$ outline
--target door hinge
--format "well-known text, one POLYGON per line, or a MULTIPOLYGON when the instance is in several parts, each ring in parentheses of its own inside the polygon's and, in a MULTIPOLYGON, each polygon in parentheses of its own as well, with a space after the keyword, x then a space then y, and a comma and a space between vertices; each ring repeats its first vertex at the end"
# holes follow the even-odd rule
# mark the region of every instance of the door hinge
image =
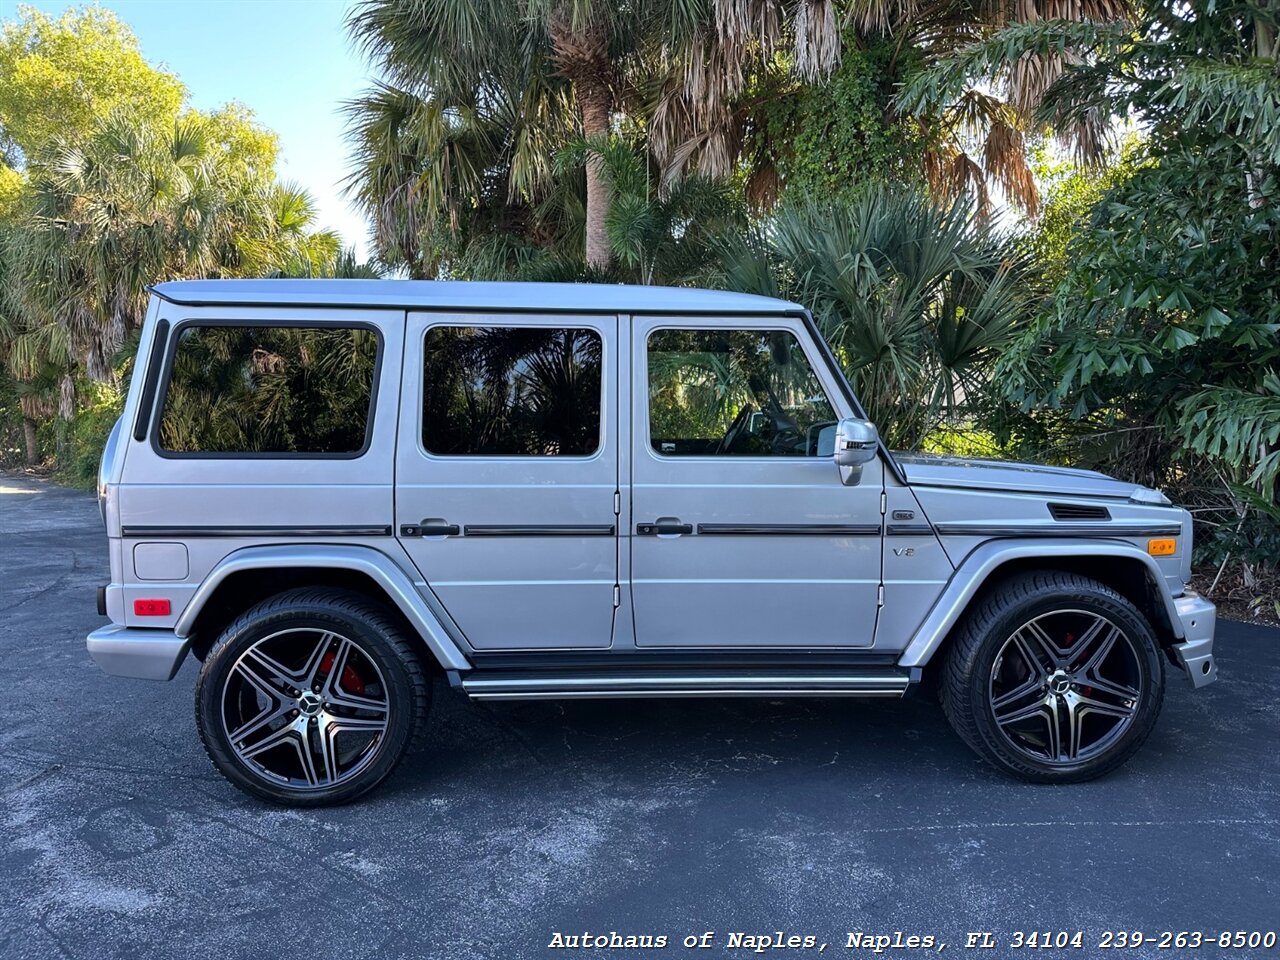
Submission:
POLYGON ((620 585, 615 584, 613 590, 613 605, 615 608, 619 607, 621 598, 620 593, 620 585))
POLYGON ((620 491, 615 491, 613 497, 613 502, 614 504, 613 511, 616 516, 620 514, 621 504, 621 498, 620 491))
POLYGON ((883 516, 886 512, 887 504, 887 495, 886 491, 882 490, 880 496, 880 512, 883 516))
POLYGON ((877 606, 881 608, 884 604, 884 586, 885 585, 881 584, 878 589, 878 593, 877 606))

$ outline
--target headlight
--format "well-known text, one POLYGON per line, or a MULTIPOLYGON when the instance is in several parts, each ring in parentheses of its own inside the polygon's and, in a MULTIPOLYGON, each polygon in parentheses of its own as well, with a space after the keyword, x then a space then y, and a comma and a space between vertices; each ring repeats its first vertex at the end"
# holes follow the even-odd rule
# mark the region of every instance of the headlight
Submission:
POLYGON ((1171 506, 1173 502, 1161 491, 1137 485, 1129 497, 1130 501, 1150 505, 1171 506))

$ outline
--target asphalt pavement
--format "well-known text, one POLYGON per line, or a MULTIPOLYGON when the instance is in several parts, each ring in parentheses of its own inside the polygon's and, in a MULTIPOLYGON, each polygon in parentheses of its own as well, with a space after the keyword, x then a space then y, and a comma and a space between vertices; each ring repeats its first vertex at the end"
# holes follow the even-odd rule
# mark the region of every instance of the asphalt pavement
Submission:
MULTIPOLYGON (((197 740, 192 713, 193 660, 168 684, 107 677, 86 655, 83 636, 98 623, 93 590, 107 579, 105 542, 95 504, 87 495, 0 473, 0 958, 429 958, 811 956, 871 957, 877 946, 848 946, 851 934, 935 938, 931 952, 967 956, 1116 956, 1100 947, 1107 931, 1176 932, 1280 931, 1280 630, 1227 622, 1218 627, 1220 682, 1199 692, 1173 673, 1161 720, 1147 745, 1124 769, 1100 782, 1070 787, 1029 786, 1004 779, 967 751, 926 696, 897 701, 620 701, 475 705, 438 684, 429 743, 371 797, 345 808, 301 812, 267 807, 240 794, 213 771, 197 740), (612 934, 666 938, 666 948, 549 947, 587 933, 607 943, 612 934), (1055 951, 1012 949, 1017 933, 1082 933, 1081 948, 1055 951), (731 941, 732 934, 775 938, 813 936, 814 947, 766 947, 764 939, 731 941), (967 933, 991 932, 994 949, 966 951, 967 933), (685 949, 683 939, 710 933, 708 949, 685 949)), ((1219 956, 1219 947, 1160 950, 1157 943, 1123 950, 1122 956, 1219 956)), ((879 940, 880 956, 924 956, 926 949, 895 948, 879 940)), ((1231 951, 1231 956, 1280 957, 1279 946, 1231 951)))

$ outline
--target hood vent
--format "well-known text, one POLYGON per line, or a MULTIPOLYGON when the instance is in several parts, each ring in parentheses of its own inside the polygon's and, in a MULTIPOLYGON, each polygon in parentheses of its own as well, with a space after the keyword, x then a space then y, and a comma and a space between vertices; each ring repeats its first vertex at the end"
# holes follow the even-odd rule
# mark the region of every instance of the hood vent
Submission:
POLYGON ((1108 509, 1104 506, 1083 505, 1077 504, 1049 503, 1048 508, 1053 518, 1058 521, 1106 521, 1111 519, 1108 509))

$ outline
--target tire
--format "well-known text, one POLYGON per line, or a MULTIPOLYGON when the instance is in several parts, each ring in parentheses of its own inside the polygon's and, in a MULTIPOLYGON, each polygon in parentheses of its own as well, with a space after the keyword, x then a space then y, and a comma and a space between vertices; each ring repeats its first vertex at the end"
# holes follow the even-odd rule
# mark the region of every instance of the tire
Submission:
POLYGON ((430 703, 430 682, 415 647, 382 608, 362 595, 325 588, 303 588, 285 592, 256 605, 227 626, 204 659, 195 690, 195 717, 200 736, 213 765, 240 790, 271 803, 301 807, 336 805, 356 799, 383 781, 423 732, 430 703))
POLYGON ((946 717, 964 742, 997 768, 1022 780, 1045 783, 1070 783, 1097 779, 1123 764, 1146 741, 1160 713, 1165 687, 1164 658, 1149 623, 1132 603, 1109 587, 1082 576, 1059 571, 1038 571, 1015 576, 995 587, 971 609, 954 637, 942 670, 940 697, 946 717))

